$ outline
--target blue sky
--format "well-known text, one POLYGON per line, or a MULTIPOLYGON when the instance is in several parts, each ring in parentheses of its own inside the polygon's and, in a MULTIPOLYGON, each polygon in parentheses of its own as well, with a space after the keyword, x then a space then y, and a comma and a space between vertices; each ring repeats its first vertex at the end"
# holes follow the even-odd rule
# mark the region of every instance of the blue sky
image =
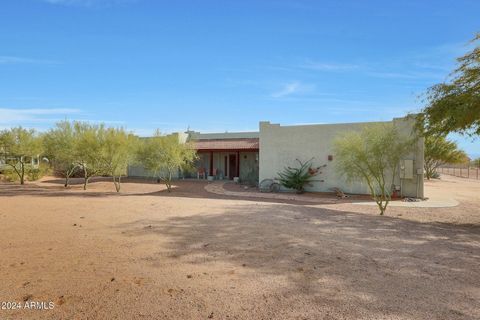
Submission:
MULTIPOLYGON (((21 125, 44 130, 60 119, 99 121, 114 126, 124 126, 142 135, 148 135, 157 127, 163 132, 191 129, 205 132, 258 130, 258 121, 263 120, 285 124, 350 122, 388 120, 420 109, 422 105, 420 95, 430 86, 446 79, 455 64, 455 59, 470 49, 466 44, 480 29, 480 0, 443 1, 435 0, 374 1, 238 0, 198 1, 118 0, 7 0, 0 3, 0 128, 21 125)), ((480 155, 480 142, 456 136, 455 140, 472 155, 480 155)))

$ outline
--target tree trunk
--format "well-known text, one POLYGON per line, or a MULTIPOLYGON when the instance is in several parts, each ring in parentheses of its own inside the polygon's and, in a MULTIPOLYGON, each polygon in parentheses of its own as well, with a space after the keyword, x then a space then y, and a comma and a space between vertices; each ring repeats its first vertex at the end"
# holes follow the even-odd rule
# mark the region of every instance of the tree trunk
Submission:
POLYGON ((168 192, 171 192, 171 182, 172 176, 170 171, 169 170, 168 177, 166 183, 167 188, 168 192))
POLYGON ((84 183, 83 190, 86 190, 87 188, 88 179, 88 175, 86 167, 82 168, 84 169, 84 183))
POLYGON ((389 201, 388 200, 384 200, 380 199, 381 200, 376 199, 378 200, 376 201, 380 211, 380 215, 382 215, 383 216, 385 212, 389 201))
MULTIPOLYGON (((18 171, 17 166, 16 168, 16 163, 15 165, 11 164, 6 163, 8 164, 6 165, 9 165, 14 171, 20 179, 21 181, 22 179, 21 171, 18 171)), ((23 184, 22 182, 21 184, 23 184)))
POLYGON ((380 215, 383 216, 384 214, 384 212, 383 208, 381 204, 378 204, 380 211, 380 215))
POLYGON ((65 176, 65 183, 64 187, 67 188, 69 184, 69 179, 71 175, 73 175, 74 172, 76 167, 75 166, 70 170, 67 169, 65 176))
POLYGON ((116 176, 111 176, 113 177, 113 181, 115 186, 116 192, 120 192, 121 186, 121 177, 119 176, 117 181, 115 177, 116 176))
POLYGON ((24 185, 24 179, 25 171, 25 167, 23 162, 21 162, 20 165, 21 165, 21 169, 20 180, 21 185, 24 185))

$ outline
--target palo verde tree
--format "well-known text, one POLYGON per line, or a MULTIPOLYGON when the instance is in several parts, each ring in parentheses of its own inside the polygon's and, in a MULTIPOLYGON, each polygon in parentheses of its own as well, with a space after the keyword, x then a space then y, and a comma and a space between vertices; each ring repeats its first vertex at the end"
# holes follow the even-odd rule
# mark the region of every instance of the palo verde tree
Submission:
POLYGON ((450 81, 438 84, 428 89, 426 96, 427 107, 424 108, 419 118, 421 127, 425 126, 426 131, 426 135, 437 134, 445 135, 451 132, 458 132, 464 134, 480 136, 480 45, 480 33, 471 41, 474 46, 472 51, 457 59, 458 65, 450 76, 450 81))
POLYGON ((87 190, 87 185, 91 177, 101 174, 104 170, 104 162, 101 156, 105 137, 105 127, 103 124, 97 125, 84 122, 74 122, 73 126, 74 130, 74 146, 75 144, 74 152, 74 156, 76 160, 76 163, 83 172, 84 182, 83 190, 87 190))
POLYGON ((162 135, 158 129, 153 137, 145 139, 137 151, 137 161, 153 174, 153 177, 163 181, 167 188, 168 192, 171 192, 173 175, 181 169, 184 169, 192 166, 197 157, 196 152, 190 144, 179 141, 179 137, 174 134, 166 136, 162 135))
POLYGON ((25 129, 21 127, 16 127, 9 130, 4 130, 0 132, 0 154, 5 164, 11 168, 18 176, 21 184, 23 185, 25 180, 25 174, 31 163, 32 158, 39 156, 42 151, 42 146, 41 139, 34 129, 25 129))
POLYGON ((336 168, 341 175, 345 177, 349 181, 360 181, 366 183, 374 200, 378 206, 381 215, 383 215, 391 199, 394 179, 399 169, 400 160, 412 149, 412 140, 401 136, 393 124, 377 124, 364 127, 362 131, 354 131, 348 132, 335 139, 334 144, 334 150, 337 159, 336 168))
POLYGON ((471 161, 471 164, 473 167, 480 168, 480 157, 478 158, 477 158, 471 161))
POLYGON ((445 164, 452 164, 468 162, 468 157, 464 151, 458 149, 457 145, 455 142, 447 140, 444 135, 427 135, 425 138, 424 165, 425 175, 428 180, 434 177, 439 167, 445 164))
POLYGON ((103 137, 101 150, 101 154, 99 156, 102 160, 103 173, 112 177, 117 192, 120 192, 121 186, 121 177, 126 175, 128 165, 135 157, 134 149, 138 140, 133 134, 127 132, 122 128, 107 128, 102 135, 103 137))
POLYGON ((75 157, 77 156, 76 147, 77 135, 78 131, 74 130, 74 126, 68 121, 61 121, 56 124, 56 126, 44 134, 43 141, 45 150, 45 154, 57 172, 61 174, 65 179, 64 187, 68 187, 70 177, 74 174, 76 169, 79 168, 79 160, 75 157))

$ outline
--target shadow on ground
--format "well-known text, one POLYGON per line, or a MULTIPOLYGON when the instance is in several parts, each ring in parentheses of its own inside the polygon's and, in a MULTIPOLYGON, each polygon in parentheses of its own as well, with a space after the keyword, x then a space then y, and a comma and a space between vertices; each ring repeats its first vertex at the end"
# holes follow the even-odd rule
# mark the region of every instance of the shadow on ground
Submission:
POLYGON ((85 192, 83 189, 83 178, 71 178, 69 187, 65 188, 63 179, 50 179, 34 183, 28 183, 24 185, 13 183, 0 184, 0 196, 27 196, 25 195, 48 197, 100 197, 98 198, 113 197, 146 196, 173 197, 188 198, 223 199, 248 200, 259 202, 274 203, 282 203, 312 205, 312 202, 294 200, 272 199, 243 196, 231 196, 212 193, 205 190, 204 187, 208 182, 200 180, 182 180, 173 182, 173 192, 168 192, 163 183, 158 183, 154 180, 138 179, 127 178, 122 181, 122 192, 116 193, 111 178, 105 177, 95 177, 89 183, 85 192), (147 190, 137 191, 135 185, 141 185, 149 187, 147 190), (101 183, 109 185, 111 182, 111 188, 102 186, 100 191, 97 185, 101 183), (129 185, 133 185, 132 191, 128 191, 129 185))
POLYGON ((165 252, 171 252, 173 257, 195 266, 218 261, 227 262, 253 271, 256 281, 262 282, 265 277, 279 277, 287 280, 284 288, 279 292, 271 293, 279 300, 277 312, 286 312, 296 299, 304 299, 306 304, 303 312, 306 317, 325 315, 325 310, 331 310, 332 319, 348 314, 352 318, 373 319, 480 319, 480 228, 436 223, 421 223, 388 217, 370 216, 352 213, 290 205, 247 204, 227 207, 224 214, 203 214, 154 220, 140 220, 116 226, 134 242, 137 237, 157 235, 170 239, 168 246, 149 259, 152 264, 161 267, 165 252))

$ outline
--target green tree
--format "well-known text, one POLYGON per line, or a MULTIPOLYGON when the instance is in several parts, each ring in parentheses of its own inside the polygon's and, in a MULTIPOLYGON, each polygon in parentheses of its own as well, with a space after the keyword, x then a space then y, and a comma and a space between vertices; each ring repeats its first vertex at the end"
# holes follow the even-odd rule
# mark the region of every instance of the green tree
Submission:
POLYGON ((61 121, 56 124, 56 127, 45 133, 43 141, 45 150, 45 154, 57 172, 61 173, 65 178, 64 186, 68 187, 70 178, 75 172, 75 171, 79 166, 79 162, 76 156, 76 139, 74 127, 69 121, 61 121))
POLYGON ((334 140, 334 150, 337 159, 336 168, 341 175, 345 177, 349 181, 361 181, 367 184, 371 194, 377 205, 380 211, 380 215, 383 215, 391 199, 391 195, 393 191, 393 183, 399 169, 400 160, 412 150, 412 140, 400 135, 394 125, 388 124, 377 124, 364 127, 360 132, 356 131, 347 132, 334 140))
POLYGON ((450 164, 463 163, 467 161, 468 157, 464 151, 458 149, 457 144, 452 141, 448 141, 443 135, 437 136, 430 135, 425 137, 424 166, 426 179, 430 179, 435 176, 438 168, 439 167, 445 164, 450 164))
POLYGON ((102 154, 102 149, 104 145, 105 131, 105 127, 103 124, 97 125, 91 124, 84 122, 74 122, 74 146, 75 144, 74 152, 74 156, 76 160, 76 164, 80 167, 83 172, 84 178, 84 189, 86 191, 89 180, 94 176, 101 174, 104 170, 104 162, 101 156, 102 154))
POLYGON ((480 39, 480 32, 471 42, 475 45, 474 49, 463 56, 457 59, 458 65, 451 75, 451 80, 445 83, 441 83, 429 88, 426 94, 426 98, 428 106, 423 109, 419 118, 422 127, 425 126, 427 134, 447 134, 451 132, 467 133, 473 135, 480 135, 480 46, 478 46, 480 39))
POLYGON ((110 175, 113 179, 116 191, 120 193, 121 185, 121 177, 127 173, 128 164, 133 160, 135 155, 134 150, 137 140, 136 136, 127 132, 122 128, 107 128, 103 134, 102 147, 102 151, 100 155, 103 162, 102 166, 103 168, 103 173, 110 175))
POLYGON ((0 132, 0 156, 3 158, 5 165, 9 166, 18 176, 22 185, 24 184, 26 171, 31 167, 32 158, 38 157, 42 151, 42 146, 41 139, 34 129, 27 130, 21 127, 16 127, 9 130, 4 130, 0 132))
POLYGON ((471 164, 475 167, 480 168, 480 157, 478 158, 477 158, 471 161, 471 164))
POLYGON ((143 165, 148 170, 152 173, 154 177, 164 182, 167 188, 168 192, 171 192, 172 182, 173 175, 181 169, 184 169, 193 166, 193 163, 197 157, 195 150, 189 143, 184 143, 180 141, 178 136, 174 134, 166 136, 161 135, 158 129, 153 137, 145 139, 142 144, 137 153, 137 161, 143 165))

